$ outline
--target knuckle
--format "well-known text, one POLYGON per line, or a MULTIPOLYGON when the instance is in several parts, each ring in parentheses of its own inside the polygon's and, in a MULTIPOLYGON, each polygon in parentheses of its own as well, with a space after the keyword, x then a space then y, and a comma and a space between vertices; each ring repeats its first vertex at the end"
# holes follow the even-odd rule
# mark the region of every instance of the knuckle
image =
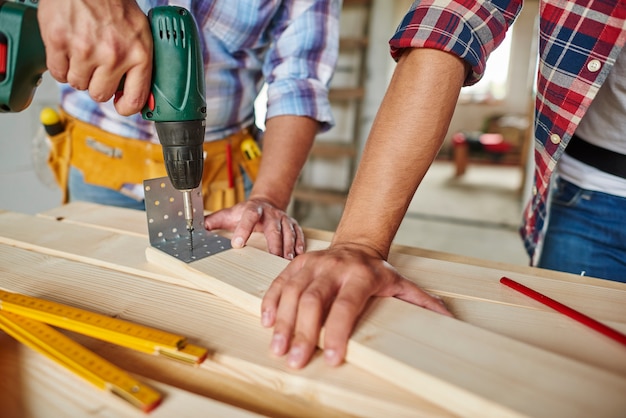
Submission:
POLYGON ((317 340, 317 335, 315 331, 309 330, 298 330, 294 336, 294 341, 297 342, 300 347, 307 353, 311 351, 316 344, 317 340))
POLYGON ((59 69, 54 68, 50 68, 50 65, 49 67, 49 71, 51 76, 56 80, 62 83, 67 82, 66 72, 59 69))
POLYGON ((282 285, 283 293, 288 294, 294 295, 298 295, 302 294, 301 285, 294 280, 286 280, 280 285, 282 285))
POLYGON ((97 102, 105 102, 109 100, 112 96, 112 94, 108 94, 105 92, 99 90, 97 91, 92 90, 94 89, 90 89, 89 91, 92 99, 97 102))
POLYGON ((354 313, 358 311, 357 304, 354 300, 344 297, 338 297, 334 302, 333 307, 335 310, 339 310, 344 313, 354 313))
POLYGON ((72 59, 81 60, 85 60, 91 56, 94 49, 93 45, 85 39, 77 38, 72 42, 71 51, 72 59))
POLYGON ((276 287, 282 287, 286 284, 287 280, 285 276, 283 275, 278 275, 273 281, 271 285, 271 288, 276 287))
POLYGON ((91 98, 96 102, 103 102, 107 100, 102 98, 102 94, 97 92, 92 88, 91 87, 88 91, 91 98))
POLYGON ((323 296, 319 289, 313 288, 315 289, 308 289, 304 292, 302 294, 300 298, 300 304, 309 306, 311 305, 318 306, 322 304, 323 296))
POLYGON ((136 96, 127 96, 127 98, 126 103, 129 109, 133 110, 142 108, 146 100, 142 100, 140 97, 136 96))

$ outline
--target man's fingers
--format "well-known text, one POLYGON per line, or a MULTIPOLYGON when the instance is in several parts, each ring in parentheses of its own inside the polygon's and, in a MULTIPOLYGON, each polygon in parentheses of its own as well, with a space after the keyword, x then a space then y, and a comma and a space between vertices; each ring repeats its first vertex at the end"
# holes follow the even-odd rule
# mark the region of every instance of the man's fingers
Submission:
POLYGON ((288 350, 291 344, 291 339, 293 335, 297 317, 299 300, 305 284, 293 277, 286 279, 283 273, 277 278, 280 288, 280 298, 277 303, 276 316, 274 324, 274 331, 271 344, 271 351, 276 355, 284 355, 288 350))
POLYGON ((97 65, 91 60, 89 55, 85 52, 78 53, 72 51, 66 76, 68 84, 77 90, 83 91, 88 89, 92 75, 97 65))
POLYGON ((305 238, 304 233, 300 225, 296 222, 294 225, 295 235, 296 233, 295 245, 295 249, 296 255, 304 254, 304 253, 306 249, 306 242, 305 238))
POLYGON ((291 260, 295 257, 296 253, 295 254, 296 248, 295 249, 296 241, 296 233, 293 220, 288 216, 286 215, 281 218, 282 229, 283 247, 283 252, 282 256, 286 259, 291 260))
POLYGON ((264 327, 271 327, 274 325, 276 318, 276 314, 282 290, 282 284, 284 281, 284 276, 280 275, 270 285, 263 297, 261 304, 261 322, 264 327))
POLYGON ((395 295, 396 298, 447 316, 453 317, 452 313, 448 311, 442 299, 437 296, 431 295, 425 292, 412 282, 408 280, 404 280, 400 283, 401 289, 400 293, 395 295))
POLYGON ((219 229, 223 229, 227 216, 224 210, 218 211, 205 216, 204 221, 204 227, 209 231, 219 229))
POLYGON ((67 83, 67 75, 69 67, 69 61, 65 51, 66 50, 52 51, 53 48, 46 48, 46 65, 50 74, 53 78, 59 82, 63 83, 67 83))
MULTIPOLYGON (((124 84, 123 94, 120 96, 116 96, 115 107, 120 115, 127 116, 134 114, 142 110, 148 99, 150 91, 151 80, 150 76, 151 72, 151 63, 144 65, 139 65, 132 68, 126 72, 126 76, 124 84)), ((120 80, 111 84, 117 86, 120 80)))
POLYGON ((318 281, 313 283, 302 292, 298 306, 298 310, 294 337, 287 358, 287 363, 289 367, 298 369, 304 367, 310 360, 317 346, 322 325, 329 307, 332 302, 335 291, 336 291, 332 281, 322 282, 318 281))
POLYGON ((219 229, 227 229, 233 231, 231 243, 234 248, 240 248, 244 246, 254 231, 263 232, 267 245, 267 252, 291 260, 297 255, 304 253, 305 249, 305 238, 302 229, 298 224, 296 220, 290 217, 283 211, 266 202, 257 200, 250 200, 238 204, 231 208, 221 210, 204 218, 204 225, 208 230, 219 229))
POLYGON ((257 205, 250 203, 246 203, 242 214, 233 232, 233 236, 231 242, 234 248, 242 248, 248 240, 261 218, 263 214, 263 208, 257 205))
POLYGON ((89 93, 93 100, 99 102, 104 102, 110 100, 119 89, 120 84, 120 80, 122 80, 124 75, 116 68, 104 67, 102 66, 95 69, 92 76, 89 86, 89 93))
POLYGON ((347 283, 340 291, 331 307, 325 322, 324 347, 324 356, 327 364, 334 366, 341 364, 345 358, 348 341, 358 318, 365 306, 371 295, 371 290, 360 281, 353 281, 347 283))
POLYGON ((281 218, 275 218, 269 222, 266 221, 266 224, 263 232, 264 232, 268 247, 268 251, 272 254, 282 257, 283 255, 283 224, 281 218))

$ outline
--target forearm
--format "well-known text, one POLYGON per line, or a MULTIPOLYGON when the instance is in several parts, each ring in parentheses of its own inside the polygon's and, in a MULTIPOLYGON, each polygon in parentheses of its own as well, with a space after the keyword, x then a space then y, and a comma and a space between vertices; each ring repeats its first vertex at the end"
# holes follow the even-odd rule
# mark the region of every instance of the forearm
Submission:
POLYGON ((286 211, 294 186, 305 162, 319 128, 319 123, 311 118, 291 115, 275 116, 267 120, 263 143, 263 156, 257 179, 251 192, 250 199, 258 198, 272 203, 276 207, 286 211))
POLYGON ((386 258, 391 244, 415 191, 440 148, 452 117, 460 89, 466 76, 466 66, 459 58, 447 53, 430 49, 414 49, 408 51, 400 58, 388 89, 374 122, 338 228, 331 245, 358 244, 376 251, 381 257, 386 258))

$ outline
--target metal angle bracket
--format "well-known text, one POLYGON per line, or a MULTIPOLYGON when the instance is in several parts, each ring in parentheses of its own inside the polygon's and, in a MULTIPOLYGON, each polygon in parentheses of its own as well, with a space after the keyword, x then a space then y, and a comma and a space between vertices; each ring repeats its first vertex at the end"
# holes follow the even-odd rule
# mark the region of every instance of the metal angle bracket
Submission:
POLYGON ((183 209, 183 194, 173 187, 168 177, 144 180, 145 201, 150 243, 154 247, 187 263, 207 257, 232 248, 229 239, 206 230, 204 226, 203 201, 200 187, 192 190, 193 220, 194 229, 190 235, 186 228, 183 209))

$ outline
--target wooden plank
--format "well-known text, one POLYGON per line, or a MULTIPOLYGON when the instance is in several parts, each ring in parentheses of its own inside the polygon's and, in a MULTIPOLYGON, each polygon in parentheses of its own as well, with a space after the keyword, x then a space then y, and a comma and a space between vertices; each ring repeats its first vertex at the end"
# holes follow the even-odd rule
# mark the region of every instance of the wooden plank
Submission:
MULTIPOLYGON (((610 281, 501 263, 482 263, 466 257, 458 257, 448 254, 399 246, 390 254, 390 261, 402 273, 426 289, 443 296, 473 298, 549 311, 550 310, 522 295, 516 294, 498 283, 501 276, 507 274, 518 280, 523 280, 525 284, 539 291, 548 294, 563 303, 577 307, 596 319, 626 324, 626 285, 610 281)), ((134 225, 134 232, 142 236, 147 236, 147 229, 144 212, 92 205, 81 205, 74 207, 70 205, 48 212, 46 216, 61 218, 82 225, 94 225, 101 223, 109 230, 123 232, 117 225, 134 225)), ((309 249, 324 248, 332 234, 307 229, 308 236, 307 245, 309 249)), ((257 248, 265 248, 262 236, 256 235, 251 245, 257 248)))
MULTIPOLYGON (((399 416, 450 416, 445 410, 392 384, 387 383, 351 365, 330 371, 319 357, 305 372, 295 372, 286 368, 283 361, 269 355, 270 332, 261 327, 255 317, 247 314, 229 303, 206 292, 172 284, 180 280, 154 280, 156 273, 141 275, 141 270, 135 266, 136 276, 94 265, 114 265, 110 260, 87 263, 90 259, 84 254, 77 257, 81 262, 49 256, 62 254, 59 250, 39 251, 35 245, 27 244, 28 250, 0 244, 0 288, 45 298, 187 335, 195 343, 207 346, 213 352, 212 361, 202 365, 203 369, 242 380, 250 385, 264 387, 279 393, 315 401, 319 408, 333 408, 347 413, 374 417, 389 413, 399 416)), ((47 230, 46 234, 34 233, 52 247, 56 244, 70 252, 73 245, 88 250, 100 247, 105 258, 114 258, 113 246, 117 249, 119 259, 134 260, 133 251, 143 255, 146 244, 144 240, 133 236, 126 236, 119 240, 111 239, 111 231, 92 229, 27 216, 21 228, 24 234, 33 227, 47 230), (100 246, 85 245, 93 240, 100 241, 100 246), (79 239, 72 244, 76 234, 80 234, 79 239)), ((287 410, 301 415, 304 408, 313 414, 315 407, 298 408, 288 404, 287 410)), ((13 246, 24 245, 13 240, 13 246)))
MULTIPOLYGON (((40 216, 53 218, 61 221, 99 228, 103 228, 122 233, 134 233, 145 237, 148 233, 145 212, 134 210, 101 205, 85 202, 74 202, 37 214, 40 216)), ((446 261, 467 265, 486 267, 497 270, 553 279, 574 283, 587 284, 597 284, 597 279, 549 270, 506 263, 489 261, 472 257, 402 245, 393 244, 391 254, 392 260, 396 253, 423 258, 446 261)), ((304 228, 305 233, 309 247, 315 249, 325 246, 332 238, 333 232, 308 228, 304 228)), ((261 249, 266 248, 262 235, 254 233, 249 245, 261 249)), ((602 281, 602 287, 619 289, 624 289, 624 284, 608 281, 602 281)))
MULTIPOLYGON (((102 229, 126 235, 133 235, 148 239, 148 230, 146 212, 124 208, 100 205, 88 202, 77 201, 37 214, 37 216, 62 222, 93 228, 102 229)), ((265 239, 261 233, 254 233, 248 244, 260 249, 267 249, 265 239)), ((228 232, 223 230, 222 235, 229 237, 232 235, 228 232)))
POLYGON ((486 300, 550 311, 550 309, 529 298, 514 291, 499 283, 501 276, 507 276, 551 297, 580 310, 596 319, 626 323, 626 284, 574 275, 560 275, 564 280, 525 274, 513 273, 502 269, 477 266, 469 266, 458 263, 441 263, 441 261, 425 258, 416 259, 410 255, 396 253, 389 256, 389 261, 403 273, 425 289, 436 289, 440 295, 461 295, 481 300, 486 300))
MULTIPOLYGON (((422 394, 439 405, 462 415, 499 416, 532 416, 561 417, 613 416, 619 411, 626 411, 626 378, 562 357, 450 318, 392 299, 379 299, 372 304, 357 327, 349 345, 347 360, 389 381, 402 382, 405 388, 422 394)), ((271 282, 285 266, 286 261, 251 248, 225 252, 187 264, 151 247, 145 251, 149 261, 187 279, 253 314, 259 315, 261 297, 271 282)))
POLYGON ((148 237, 148 228, 146 212, 137 210, 117 207, 100 205, 88 202, 77 201, 54 208, 36 215, 39 216, 69 223, 103 229, 144 237, 148 237))
MULTIPOLYGON (((610 340, 574 323, 546 308, 505 288, 497 282, 507 266, 500 263, 489 263, 495 267, 489 269, 457 263, 448 263, 448 254, 426 253, 441 259, 411 255, 425 253, 414 248, 401 248, 402 253, 393 253, 391 259, 401 272, 422 286, 443 297, 449 307, 459 319, 478 326, 589 364, 622 374, 626 374, 626 352, 610 340)), ((573 276, 583 288, 569 282, 570 275, 560 274, 553 277, 565 277, 567 281, 553 279, 545 281, 536 276, 516 276, 527 278, 540 287, 545 283, 562 298, 564 289, 566 295, 574 293, 576 306, 582 306, 611 326, 626 331, 625 308, 626 293, 615 286, 610 282, 573 276)), ((142 212, 94 205, 90 206, 80 205, 74 208, 70 205, 55 209, 51 216, 84 225, 99 221, 105 224, 104 229, 113 230, 116 225, 146 225, 140 222, 146 217, 142 212)), ((331 234, 309 229, 308 234, 322 240, 307 239, 308 248, 324 248, 331 234)), ((101 252, 98 248, 80 246, 86 256, 98 258, 101 252)), ((260 248, 264 247, 264 237, 256 236, 252 243, 260 248)), ((537 269, 525 269, 540 274, 546 273, 537 269)), ((131 254, 134 248, 129 246, 124 251, 131 254)), ((97 241, 103 237, 95 234, 92 240, 97 241)), ((74 249, 76 255, 83 254, 74 249)), ((162 280, 171 280, 168 276, 162 280)))
MULTIPOLYGON (((616 344, 604 335, 576 323, 559 313, 470 299, 449 298, 443 297, 456 318, 479 327, 563 356, 618 374, 626 379, 626 350, 620 344, 616 344)), ((608 325, 626 332, 626 325, 622 323, 603 321, 608 325)))
MULTIPOLYGON (((234 251, 233 253, 242 254, 246 252, 238 251, 234 251)), ((505 296, 509 297, 509 295, 505 294, 503 294, 499 296, 505 296)), ((419 260, 416 262, 420 263, 424 261, 423 260, 419 260)), ((256 272, 248 272, 251 274, 256 274, 256 272)), ((206 276, 205 278, 203 274, 203 280, 206 280, 206 276)), ((242 264, 251 264, 245 262, 242 264)), ((15 222, 13 221, 9 223, 12 224, 15 222)), ((267 277, 272 277, 270 272, 270 275, 267 277)), ((211 259, 215 258, 213 257, 209 258, 211 259)), ((253 262, 252 264, 254 265, 255 263, 253 262)), ((38 230, 42 230, 40 229, 38 228, 38 230)), ((79 247, 83 248, 82 246, 79 247)), ((267 263, 262 263, 265 264, 267 263)))

